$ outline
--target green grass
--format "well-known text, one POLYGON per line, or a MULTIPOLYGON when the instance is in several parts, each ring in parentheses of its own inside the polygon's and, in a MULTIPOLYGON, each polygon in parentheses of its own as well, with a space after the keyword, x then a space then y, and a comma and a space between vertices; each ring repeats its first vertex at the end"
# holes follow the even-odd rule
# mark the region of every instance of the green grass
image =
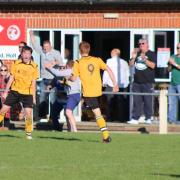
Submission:
POLYGON ((101 143, 101 137, 100 133, 76 133, 78 134, 69 133, 42 131, 35 131, 33 134, 33 140, 26 140, 23 131, 9 131, 5 132, 0 132, 0 179, 3 180, 157 180, 172 180, 180 178, 180 135, 159 135, 125 134, 112 134, 113 141, 109 144, 105 144, 101 143))

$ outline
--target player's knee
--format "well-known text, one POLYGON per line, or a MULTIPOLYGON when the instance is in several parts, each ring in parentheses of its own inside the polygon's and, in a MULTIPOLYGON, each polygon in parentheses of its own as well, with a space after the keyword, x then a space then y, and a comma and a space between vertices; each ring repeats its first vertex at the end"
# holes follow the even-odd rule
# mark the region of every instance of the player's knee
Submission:
POLYGON ((102 115, 99 115, 95 116, 95 117, 97 121, 103 118, 103 116, 102 115))
POLYGON ((10 108, 9 106, 5 105, 4 104, 0 110, 0 113, 3 114, 7 112, 10 108))
POLYGON ((66 109, 65 113, 67 117, 71 116, 72 115, 72 111, 70 109, 66 109))

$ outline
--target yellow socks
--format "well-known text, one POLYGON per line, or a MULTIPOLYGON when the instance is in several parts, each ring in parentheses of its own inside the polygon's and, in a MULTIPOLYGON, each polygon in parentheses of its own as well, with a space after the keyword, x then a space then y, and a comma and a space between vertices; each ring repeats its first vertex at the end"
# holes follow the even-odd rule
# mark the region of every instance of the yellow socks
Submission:
POLYGON ((0 113, 0 124, 4 119, 5 113, 0 113))
POLYGON ((96 116, 96 121, 103 135, 103 139, 107 139, 109 137, 109 133, 107 128, 106 123, 103 117, 102 116, 98 116, 97 118, 96 116))
POLYGON ((25 127, 26 135, 31 135, 33 128, 32 119, 31 118, 27 118, 25 122, 25 127))

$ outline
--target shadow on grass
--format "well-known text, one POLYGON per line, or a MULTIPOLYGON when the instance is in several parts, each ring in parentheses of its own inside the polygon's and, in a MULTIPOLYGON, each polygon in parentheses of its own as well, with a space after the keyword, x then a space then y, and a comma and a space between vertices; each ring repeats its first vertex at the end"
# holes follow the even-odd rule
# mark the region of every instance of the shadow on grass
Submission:
POLYGON ((149 134, 149 133, 145 127, 142 127, 138 128, 138 131, 142 133, 143 134, 149 134))
POLYGON ((38 136, 37 138, 43 139, 47 139, 60 140, 73 141, 82 141, 80 139, 76 138, 71 138, 57 137, 43 136, 38 136))
POLYGON ((0 134, 0 139, 1 137, 14 138, 22 138, 20 136, 12 135, 5 134, 7 135, 3 134, 0 134))
POLYGON ((180 174, 172 174, 158 173, 154 173, 151 175, 158 176, 163 176, 176 178, 180 178, 180 174))
MULTIPOLYGON (((68 138, 60 137, 56 137, 52 136, 54 137, 48 136, 39 136, 36 138, 44 139, 48 139, 59 140, 72 141, 83 141, 81 139, 75 138, 68 138)), ((88 142, 99 143, 101 143, 97 140, 87 140, 88 142)))
POLYGON ((87 140, 88 142, 97 143, 102 143, 100 141, 96 140, 87 140))

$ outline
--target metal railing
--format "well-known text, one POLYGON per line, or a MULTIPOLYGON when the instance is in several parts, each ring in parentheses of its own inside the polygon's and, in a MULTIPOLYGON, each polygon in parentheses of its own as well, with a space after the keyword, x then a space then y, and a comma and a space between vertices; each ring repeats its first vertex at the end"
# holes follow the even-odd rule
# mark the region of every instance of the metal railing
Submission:
MULTIPOLYGON (((148 93, 129 92, 120 92, 114 93, 112 94, 122 95, 145 95, 150 96, 148 95, 155 96, 159 96, 159 134, 167 134, 168 130, 168 116, 167 118, 168 110, 168 104, 167 97, 170 96, 180 96, 180 93, 168 93, 168 90, 159 90, 158 92, 148 93)), ((113 93, 111 92, 103 92, 103 94, 111 94, 113 93)))
MULTIPOLYGON (((180 96, 180 94, 178 93, 168 93, 168 90, 158 90, 158 91, 151 93, 146 93, 130 92, 117 92, 115 93, 111 92, 107 92, 103 91, 103 94, 106 95, 110 94, 117 95, 127 95, 132 96, 136 95, 155 96, 159 96, 159 134, 167 134, 168 130, 168 125, 167 127, 168 120, 167 116, 168 112, 168 104, 167 97, 170 96, 180 96)), ((56 92, 53 90, 38 90, 37 93, 46 92, 48 93, 52 92, 56 92)), ((0 92, 3 92, 4 90, 5 89, 0 89, 0 92)), ((59 91, 62 92, 66 92, 64 91, 59 91)))

